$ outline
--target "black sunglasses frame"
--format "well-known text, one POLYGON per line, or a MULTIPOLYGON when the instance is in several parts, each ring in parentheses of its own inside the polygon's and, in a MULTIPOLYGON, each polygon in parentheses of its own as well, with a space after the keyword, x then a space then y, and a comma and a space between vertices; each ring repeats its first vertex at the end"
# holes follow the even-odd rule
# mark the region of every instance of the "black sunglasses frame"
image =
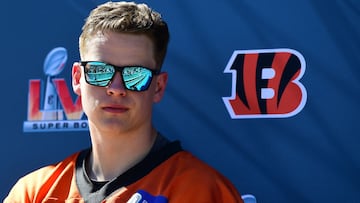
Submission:
POLYGON ((88 73, 86 68, 85 68, 88 63, 92 63, 93 62, 97 63, 101 63, 105 65, 113 67, 115 71, 113 75, 109 81, 106 86, 103 86, 90 83, 87 79, 87 77, 85 77, 85 81, 90 85, 96 86, 99 87, 108 87, 111 83, 117 71, 118 72, 119 72, 122 78, 123 86, 124 84, 125 89, 132 91, 140 92, 142 91, 146 91, 149 87, 152 81, 153 77, 154 76, 159 75, 161 72, 161 70, 155 70, 139 65, 121 66, 115 66, 115 65, 100 61, 79 61, 80 65, 84 68, 84 73, 86 74, 88 73), (150 79, 149 85, 144 89, 129 89, 125 83, 123 74, 123 70, 126 68, 133 68, 138 67, 143 68, 151 72, 152 75, 150 79))

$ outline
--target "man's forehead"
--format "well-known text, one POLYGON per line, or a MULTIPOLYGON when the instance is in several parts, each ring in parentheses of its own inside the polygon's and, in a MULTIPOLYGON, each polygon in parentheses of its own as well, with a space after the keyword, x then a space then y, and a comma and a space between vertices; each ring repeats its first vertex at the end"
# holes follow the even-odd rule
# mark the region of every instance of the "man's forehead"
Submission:
POLYGON ((121 33, 111 32, 101 32, 93 35, 93 36, 86 44, 86 49, 83 55, 83 60, 99 60, 121 66, 122 65, 134 65, 134 64, 146 66, 152 68, 156 68, 156 63, 154 55, 154 51, 152 42, 146 35, 142 34, 121 33))

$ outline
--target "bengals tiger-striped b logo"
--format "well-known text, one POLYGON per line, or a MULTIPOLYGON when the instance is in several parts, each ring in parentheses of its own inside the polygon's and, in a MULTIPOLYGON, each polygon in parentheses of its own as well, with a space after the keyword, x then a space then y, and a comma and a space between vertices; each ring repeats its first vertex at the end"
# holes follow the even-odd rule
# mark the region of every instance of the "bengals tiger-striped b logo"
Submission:
POLYGON ((287 117, 294 116, 302 110, 306 102, 307 96, 306 90, 299 80, 304 75, 306 63, 303 56, 297 51, 290 49, 265 49, 261 50, 238 50, 234 52, 223 73, 232 73, 232 96, 222 98, 232 118, 268 118, 287 117))

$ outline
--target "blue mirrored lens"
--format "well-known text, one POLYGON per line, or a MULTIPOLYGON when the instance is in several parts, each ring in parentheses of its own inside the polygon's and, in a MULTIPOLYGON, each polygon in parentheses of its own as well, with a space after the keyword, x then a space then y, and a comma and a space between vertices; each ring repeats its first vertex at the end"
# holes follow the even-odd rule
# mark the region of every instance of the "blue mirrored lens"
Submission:
POLYGON ((115 70, 113 66, 100 62, 89 62, 85 67, 85 72, 86 80, 89 84, 97 86, 101 86, 104 87, 108 85, 112 78, 115 72, 115 70))
POLYGON ((127 89, 137 91, 143 91, 147 89, 148 89, 152 79, 152 72, 149 70, 143 67, 125 67, 123 70, 122 74, 124 83, 127 89))

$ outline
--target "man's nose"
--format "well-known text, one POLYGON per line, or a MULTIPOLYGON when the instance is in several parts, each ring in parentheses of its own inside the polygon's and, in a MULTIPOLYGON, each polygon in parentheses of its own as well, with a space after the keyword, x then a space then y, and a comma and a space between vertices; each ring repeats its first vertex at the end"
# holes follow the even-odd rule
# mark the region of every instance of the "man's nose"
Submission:
POLYGON ((117 95, 125 96, 126 94, 126 89, 124 85, 122 77, 120 72, 116 72, 112 80, 107 88, 107 93, 110 95, 119 96, 117 95))

